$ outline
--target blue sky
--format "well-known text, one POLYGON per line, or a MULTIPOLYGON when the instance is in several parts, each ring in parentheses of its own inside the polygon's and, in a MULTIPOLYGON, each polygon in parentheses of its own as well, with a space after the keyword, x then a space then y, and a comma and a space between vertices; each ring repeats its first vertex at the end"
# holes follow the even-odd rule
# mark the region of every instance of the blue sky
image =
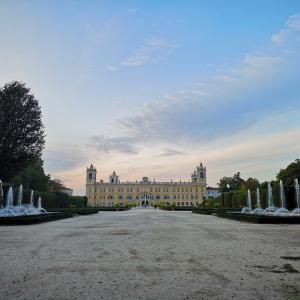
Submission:
POLYGON ((300 1, 276 1, 0 1, 0 84, 14 80, 26 82, 41 103, 47 139, 44 155, 46 171, 62 179, 78 193, 84 192, 85 167, 92 162, 97 166, 99 178, 106 178, 115 169, 123 180, 140 178, 145 175, 158 180, 183 179, 188 180, 193 167, 201 161, 207 165, 209 184, 215 185, 219 178, 240 171, 244 177, 254 176, 262 180, 268 180, 274 177, 277 171, 299 156, 300 150, 300 88, 300 1))

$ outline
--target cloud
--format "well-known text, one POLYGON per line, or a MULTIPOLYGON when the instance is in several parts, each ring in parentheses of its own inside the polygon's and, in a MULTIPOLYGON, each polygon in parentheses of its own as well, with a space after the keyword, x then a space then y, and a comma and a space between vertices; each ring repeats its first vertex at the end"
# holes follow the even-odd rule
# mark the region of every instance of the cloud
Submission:
POLYGON ((176 149, 164 148, 164 152, 154 157, 166 157, 170 156, 185 155, 185 153, 180 151, 174 150, 176 149))
POLYGON ((114 71, 118 70, 118 67, 113 66, 109 65, 106 66, 109 71, 114 71))
MULTIPOLYGON (((277 44, 281 44, 285 42, 290 38, 296 33, 300 33, 300 15, 299 13, 289 17, 283 29, 281 30, 277 33, 272 36, 271 39, 272 42, 277 44)), ((296 40, 298 40, 300 36, 296 36, 296 40)))
POLYGON ((51 172, 57 173, 68 170, 71 170, 81 165, 84 160, 85 162, 86 158, 86 152, 82 151, 75 146, 71 149, 64 149, 59 151, 55 150, 46 150, 44 154, 45 158, 46 156, 47 158, 45 161, 45 168, 48 172, 53 173, 51 172))
POLYGON ((147 63, 160 61, 165 59, 169 56, 173 54, 174 49, 178 47, 177 45, 171 44, 167 42, 163 39, 154 37, 150 37, 152 38, 145 39, 143 45, 136 50, 133 55, 128 57, 121 62, 121 66, 126 67, 134 67, 141 66, 147 63))
POLYGON ((133 155, 138 153, 138 149, 135 144, 135 140, 133 138, 127 137, 113 137, 115 138, 106 137, 104 135, 100 136, 92 136, 89 138, 88 147, 89 148, 96 150, 97 152, 112 153, 120 153, 129 154, 133 155))
POLYGON ((139 10, 137 9, 131 8, 127 10, 129 12, 127 13, 134 14, 139 10))
POLYGON ((174 142, 198 141, 227 136, 250 126, 261 119, 271 115, 275 112, 282 110, 289 110, 298 105, 300 97, 299 83, 300 73, 300 61, 299 52, 287 55, 282 52, 267 54, 247 54, 240 65, 230 69, 226 73, 208 80, 199 93, 195 93, 194 89, 181 93, 174 93, 173 97, 163 98, 152 102, 144 107, 136 114, 125 118, 119 123, 128 136, 132 136, 152 142, 156 140, 174 142))

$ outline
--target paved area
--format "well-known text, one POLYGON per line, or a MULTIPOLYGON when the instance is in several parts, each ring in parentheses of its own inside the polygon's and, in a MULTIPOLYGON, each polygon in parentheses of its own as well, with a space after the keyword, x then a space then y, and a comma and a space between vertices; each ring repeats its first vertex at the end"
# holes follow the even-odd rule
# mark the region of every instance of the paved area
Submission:
POLYGON ((96 215, 84 216, 42 224, 22 227, 0 227, 0 299, 6 299, 300 299, 300 225, 264 225, 241 223, 212 216, 198 215, 187 212, 173 212, 142 208, 124 212, 102 212, 96 215))

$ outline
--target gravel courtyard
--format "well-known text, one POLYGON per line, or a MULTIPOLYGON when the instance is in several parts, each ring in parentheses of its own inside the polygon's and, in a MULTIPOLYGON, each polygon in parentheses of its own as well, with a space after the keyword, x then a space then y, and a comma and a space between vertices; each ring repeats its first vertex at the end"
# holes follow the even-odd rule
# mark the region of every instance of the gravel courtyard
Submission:
POLYGON ((0 299, 6 299, 300 299, 300 225, 267 225, 249 224, 186 212, 174 212, 161 210, 136 208, 130 211, 120 212, 101 212, 95 215, 84 216, 36 225, 0 227, 0 299))

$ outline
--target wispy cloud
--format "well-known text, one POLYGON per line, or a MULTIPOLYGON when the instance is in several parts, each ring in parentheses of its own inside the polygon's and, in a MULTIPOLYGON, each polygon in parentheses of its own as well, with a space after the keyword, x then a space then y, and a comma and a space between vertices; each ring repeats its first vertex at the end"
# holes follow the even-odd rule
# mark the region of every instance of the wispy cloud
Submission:
POLYGON ((171 141, 190 140, 212 139, 232 134, 247 127, 279 110, 288 110, 299 104, 300 92, 298 88, 300 75, 300 60, 299 53, 297 52, 292 55, 286 55, 282 53, 258 55, 246 55, 240 65, 230 69, 226 74, 210 79, 198 94, 193 90, 175 94, 172 98, 163 98, 144 107, 139 113, 123 119, 121 123, 128 136, 143 137, 148 140, 155 139, 167 140, 171 141))
POLYGON ((125 59, 121 62, 121 66, 126 67, 134 67, 141 66, 147 63, 152 62, 160 61, 165 59, 169 56, 173 54, 174 50, 178 45, 173 44, 169 43, 163 39, 154 37, 144 39, 143 45, 136 49, 134 53, 130 56, 125 59))
POLYGON ((113 72, 114 71, 118 70, 118 67, 112 66, 113 65, 108 65, 106 66, 108 70, 113 72))
POLYGON ((47 160, 45 160, 45 166, 48 171, 48 172, 54 173, 59 173, 63 171, 70 170, 71 170, 81 165, 83 161, 85 161, 87 157, 87 153, 81 149, 76 148, 76 145, 75 147, 62 149, 63 150, 46 150, 44 154, 47 158, 47 160))
POLYGON ((297 41, 299 39, 299 35, 294 36, 295 33, 300 33, 300 15, 299 13, 289 17, 283 29, 281 30, 277 33, 273 35, 271 39, 272 41, 273 42, 277 44, 281 44, 285 42, 290 38, 291 38, 293 35, 297 41))
POLYGON ((92 136, 90 137, 88 142, 87 147, 95 150, 99 152, 110 153, 120 153, 129 154, 133 155, 138 153, 138 149, 135 144, 135 140, 133 138, 129 137, 113 137, 113 138, 102 135, 103 136, 92 136))
POLYGON ((163 148, 164 152, 156 156, 157 157, 167 157, 172 156, 185 155, 185 153, 174 149, 168 148, 164 148, 164 150, 163 148))

